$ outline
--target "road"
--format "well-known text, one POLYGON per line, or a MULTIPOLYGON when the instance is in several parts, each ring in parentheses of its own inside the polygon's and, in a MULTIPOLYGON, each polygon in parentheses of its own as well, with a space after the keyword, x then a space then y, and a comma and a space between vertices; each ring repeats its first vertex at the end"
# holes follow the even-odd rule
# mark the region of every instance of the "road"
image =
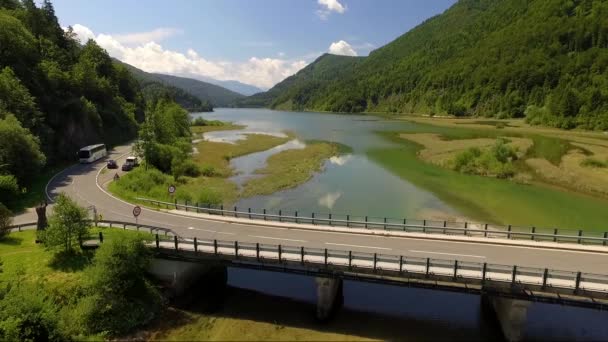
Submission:
MULTIPOLYGON (((466 261, 542 268, 603 274, 608 273, 608 253, 601 253, 578 251, 570 251, 531 247, 497 245, 474 242, 460 242, 401 237, 390 237, 343 233, 280 228, 237 223, 230 223, 161 212, 144 208, 139 218, 139 223, 169 228, 182 237, 196 237, 200 239, 212 239, 270 244, 276 244, 355 251, 359 252, 466 261)), ((93 164, 75 165, 58 174, 49 184, 47 193, 52 197, 63 191, 84 206, 94 206, 104 219, 135 222, 132 212, 133 205, 116 198, 103 189, 103 185, 111 181, 115 173, 122 171, 104 169, 105 161, 100 161, 93 164)), ((120 166, 132 148, 128 146, 121 146, 112 151, 108 158, 117 159, 120 166)), ((15 224, 36 221, 35 213, 29 212, 15 217, 15 224)))

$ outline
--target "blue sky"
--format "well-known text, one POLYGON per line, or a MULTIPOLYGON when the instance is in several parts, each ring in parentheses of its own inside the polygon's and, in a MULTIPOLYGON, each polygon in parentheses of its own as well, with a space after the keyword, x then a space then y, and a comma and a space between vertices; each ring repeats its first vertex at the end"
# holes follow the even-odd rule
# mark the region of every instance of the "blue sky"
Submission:
POLYGON ((303 67, 324 52, 362 56, 394 39, 433 15, 439 14, 452 5, 455 0, 253 0, 178 0, 172 1, 142 0, 54 0, 55 11, 63 27, 73 26, 82 41, 92 37, 113 56, 148 71, 196 77, 205 76, 224 80, 233 79, 264 88, 268 88, 303 67))

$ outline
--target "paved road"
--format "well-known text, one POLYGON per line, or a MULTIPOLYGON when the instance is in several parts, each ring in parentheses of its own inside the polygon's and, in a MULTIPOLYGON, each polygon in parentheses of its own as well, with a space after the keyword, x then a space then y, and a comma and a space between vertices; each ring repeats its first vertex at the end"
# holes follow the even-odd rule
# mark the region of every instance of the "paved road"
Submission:
MULTIPOLYGON (((405 256, 467 261, 554 269, 568 271, 578 271, 602 274, 608 273, 608 254, 567 251, 541 248, 491 245, 486 244, 389 237, 371 236, 356 234, 300 230, 213 221, 206 219, 189 217, 144 209, 139 218, 139 223, 170 228, 181 236, 245 242, 253 242, 358 251, 367 253, 396 254, 405 256)), ((121 171, 101 169, 105 166, 105 160, 89 165, 76 165, 57 175, 48 186, 50 197, 63 191, 85 206, 94 205, 104 219, 135 222, 132 213, 133 205, 114 198, 99 186, 111 181, 114 174, 121 171)), ((118 159, 120 166, 130 151, 130 146, 117 147, 108 158, 118 159)), ((15 223, 19 223, 35 221, 35 214, 29 212, 15 218, 15 223)))

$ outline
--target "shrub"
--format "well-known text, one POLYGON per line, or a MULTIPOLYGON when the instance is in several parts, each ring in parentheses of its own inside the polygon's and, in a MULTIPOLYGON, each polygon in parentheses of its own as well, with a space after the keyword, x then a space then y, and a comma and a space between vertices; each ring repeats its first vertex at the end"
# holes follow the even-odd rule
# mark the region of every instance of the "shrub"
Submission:
POLYGON ((498 139, 494 145, 490 149, 483 151, 476 147, 471 148, 457 155, 453 162, 452 167, 455 170, 462 173, 492 176, 499 178, 509 178, 515 176, 515 168, 512 162, 517 159, 517 150, 507 144, 506 139, 498 139))
POLYGON ((0 241, 4 238, 10 233, 9 228, 9 227, 12 223, 12 213, 4 204, 0 203, 0 241))
POLYGON ((222 196, 218 192, 213 189, 209 188, 204 188, 199 194, 198 198, 198 202, 202 205, 207 204, 218 205, 222 203, 222 196))
POLYGON ((13 175, 0 175, 0 202, 7 203, 14 199, 14 197, 19 195, 19 188, 17 180, 13 175))
POLYGON ((177 179, 182 176, 194 177, 198 177, 201 173, 200 169, 197 164, 193 161, 189 159, 185 160, 180 160, 174 159, 172 163, 173 163, 172 168, 172 172, 175 179, 177 179))
POLYGON ((191 124, 193 126, 223 126, 224 124, 224 122, 217 120, 206 120, 201 117, 197 117, 199 118, 194 119, 191 124))
POLYGON ((126 237, 121 240, 113 240, 103 244, 97 251, 92 265, 87 271, 88 279, 90 279, 87 296, 80 301, 75 309, 82 317, 82 323, 91 333, 106 333, 114 336, 128 332, 134 328, 150 321, 160 309, 161 300, 158 292, 144 276, 150 263, 150 252, 140 237, 126 237))
POLYGON ((209 166, 205 166, 201 171, 201 174, 204 176, 209 177, 213 177, 218 175, 217 171, 216 171, 215 167, 208 165, 209 166))
POLYGON ((46 296, 42 287, 37 284, 28 285, 22 283, 10 288, 4 295, 0 295, 0 340, 7 341, 60 341, 65 340, 59 333, 56 316, 57 308, 51 299, 46 296))
POLYGON ((586 158, 581 162, 581 166, 587 167, 598 168, 604 168, 608 167, 608 159, 607 161, 603 161, 593 158, 586 158))

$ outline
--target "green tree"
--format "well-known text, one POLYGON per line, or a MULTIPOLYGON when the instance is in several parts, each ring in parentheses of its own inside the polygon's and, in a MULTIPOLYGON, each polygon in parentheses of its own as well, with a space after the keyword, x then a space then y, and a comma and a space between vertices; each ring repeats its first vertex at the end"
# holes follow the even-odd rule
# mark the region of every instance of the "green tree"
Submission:
POLYGON ((0 241, 7 236, 8 236, 10 232, 9 229, 12 223, 12 213, 4 204, 0 203, 0 241))
POLYGON ((104 332, 115 335, 124 333, 151 320, 160 309, 160 295, 145 277, 150 261, 151 254, 140 237, 126 237, 120 240, 113 240, 103 244, 97 251, 91 267, 87 270, 89 295, 80 302, 77 310, 82 313, 83 324, 90 332, 99 333, 104 332))
POLYGON ((6 114, 4 119, 0 119, 0 164, 5 166, 1 172, 14 175, 19 183, 29 180, 36 174, 45 163, 46 159, 40 150, 40 144, 38 139, 27 129, 22 127, 18 120, 11 114, 6 114))
POLYGON ((38 109, 34 98, 30 95, 29 91, 21 82, 10 67, 5 67, 0 73, 0 114, 13 113, 19 120, 24 127, 32 128, 41 124, 42 116, 38 109))
POLYGON ((87 235, 89 231, 90 223, 87 217, 87 210, 81 207, 74 201, 66 195, 62 193, 56 199, 52 214, 49 219, 49 226, 44 233, 44 243, 49 248, 61 247, 64 252, 71 252, 76 243, 81 243, 87 235))

